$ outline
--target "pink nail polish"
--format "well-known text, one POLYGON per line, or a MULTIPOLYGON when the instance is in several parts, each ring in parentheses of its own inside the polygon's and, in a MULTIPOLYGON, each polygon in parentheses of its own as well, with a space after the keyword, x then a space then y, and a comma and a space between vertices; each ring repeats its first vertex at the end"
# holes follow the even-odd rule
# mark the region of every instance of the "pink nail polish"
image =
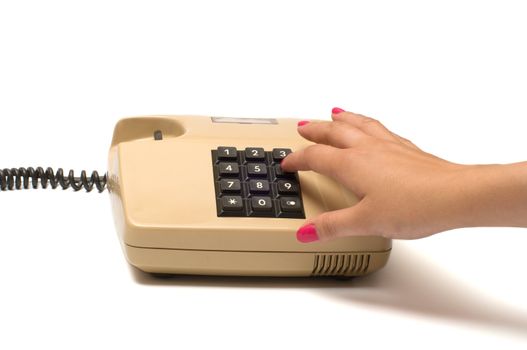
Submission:
POLYGON ((309 121, 305 120, 301 120, 303 121, 299 121, 297 124, 297 126, 302 126, 309 123, 309 121))
POLYGON ((332 110, 333 115, 334 114, 338 114, 342 112, 345 112, 345 110, 338 107, 334 107, 332 110))
POLYGON ((319 240, 319 238, 315 227, 314 224, 308 224, 299 228, 296 234, 297 238, 297 240, 304 243, 313 242, 319 240))

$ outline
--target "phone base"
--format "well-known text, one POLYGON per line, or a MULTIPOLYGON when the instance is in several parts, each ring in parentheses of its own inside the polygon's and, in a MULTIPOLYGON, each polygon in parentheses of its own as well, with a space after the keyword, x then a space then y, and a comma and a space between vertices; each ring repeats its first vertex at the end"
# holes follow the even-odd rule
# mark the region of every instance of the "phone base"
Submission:
POLYGON ((239 251, 217 251, 170 249, 146 248, 124 245, 125 253, 130 264, 145 272, 159 274, 223 275, 228 276, 355 276, 365 275, 378 270, 386 264, 391 250, 376 252, 350 252, 328 253, 302 252, 261 252, 239 251))

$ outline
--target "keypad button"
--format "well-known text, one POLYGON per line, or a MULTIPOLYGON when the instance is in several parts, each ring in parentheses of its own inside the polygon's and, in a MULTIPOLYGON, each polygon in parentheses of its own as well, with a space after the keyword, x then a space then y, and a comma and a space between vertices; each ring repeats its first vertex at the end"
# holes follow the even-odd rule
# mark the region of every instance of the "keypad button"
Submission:
POLYGON ((247 166, 247 172, 250 177, 266 177, 267 175, 267 169, 266 164, 262 163, 248 163, 247 166))
POLYGON ((239 167, 237 163, 231 162, 221 162, 218 164, 219 172, 220 176, 238 176, 239 172, 239 167))
POLYGON ((223 196, 221 199, 221 209, 227 211, 239 211, 243 210, 243 201, 241 196, 223 196))
POLYGON ((275 175, 278 178, 293 178, 295 174, 290 172, 286 172, 282 169, 280 164, 276 164, 273 166, 275 175))
POLYGON ((229 160, 236 161, 238 157, 237 150, 235 147, 231 147, 221 146, 217 148, 217 155, 218 159, 223 160, 229 160))
POLYGON ((254 193, 269 192, 270 190, 270 186, 268 181, 266 180, 250 180, 249 183, 249 189, 250 193, 254 193))
POLYGON ((274 161, 277 162, 278 162, 285 158, 288 154, 292 153, 292 150, 287 148, 274 148, 272 151, 272 156, 274 161))
POLYGON ((287 212, 301 212, 302 210, 302 205, 300 200, 299 197, 280 197, 280 207, 282 211, 287 212))
POLYGON ((240 180, 236 179, 221 179, 220 182, 220 188, 221 192, 240 192, 241 190, 241 184, 240 180))
POLYGON ((279 180, 277 183, 277 188, 279 193, 282 194, 296 194, 298 193, 298 189, 299 187, 297 182, 293 181, 283 180, 279 180))
POLYGON ((245 158, 248 160, 264 160, 265 158, 265 152, 263 148, 255 147, 249 147, 245 149, 245 158))
POLYGON ((271 211, 273 207, 271 198, 269 197, 252 197, 251 200, 251 206, 254 211, 271 211))

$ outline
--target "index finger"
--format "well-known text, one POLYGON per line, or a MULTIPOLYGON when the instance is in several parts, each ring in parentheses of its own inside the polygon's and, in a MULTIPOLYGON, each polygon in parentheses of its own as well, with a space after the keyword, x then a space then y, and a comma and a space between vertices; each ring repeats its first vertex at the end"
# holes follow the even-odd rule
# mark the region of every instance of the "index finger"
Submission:
POLYGON ((312 170, 319 173, 336 179, 339 173, 339 166, 342 162, 342 156, 341 149, 326 145, 315 144, 291 153, 285 158, 282 160, 281 165, 282 169, 287 172, 292 172, 306 170, 312 170))

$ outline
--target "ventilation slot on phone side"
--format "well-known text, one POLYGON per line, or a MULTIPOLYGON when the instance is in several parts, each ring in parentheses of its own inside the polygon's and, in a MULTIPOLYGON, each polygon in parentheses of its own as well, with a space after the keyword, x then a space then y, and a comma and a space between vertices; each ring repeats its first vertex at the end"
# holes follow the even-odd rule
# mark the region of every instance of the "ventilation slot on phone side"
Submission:
POLYGON ((314 258, 314 263, 311 275, 314 276, 337 276, 360 275, 366 273, 369 267, 371 255, 369 254, 316 254, 314 258))

